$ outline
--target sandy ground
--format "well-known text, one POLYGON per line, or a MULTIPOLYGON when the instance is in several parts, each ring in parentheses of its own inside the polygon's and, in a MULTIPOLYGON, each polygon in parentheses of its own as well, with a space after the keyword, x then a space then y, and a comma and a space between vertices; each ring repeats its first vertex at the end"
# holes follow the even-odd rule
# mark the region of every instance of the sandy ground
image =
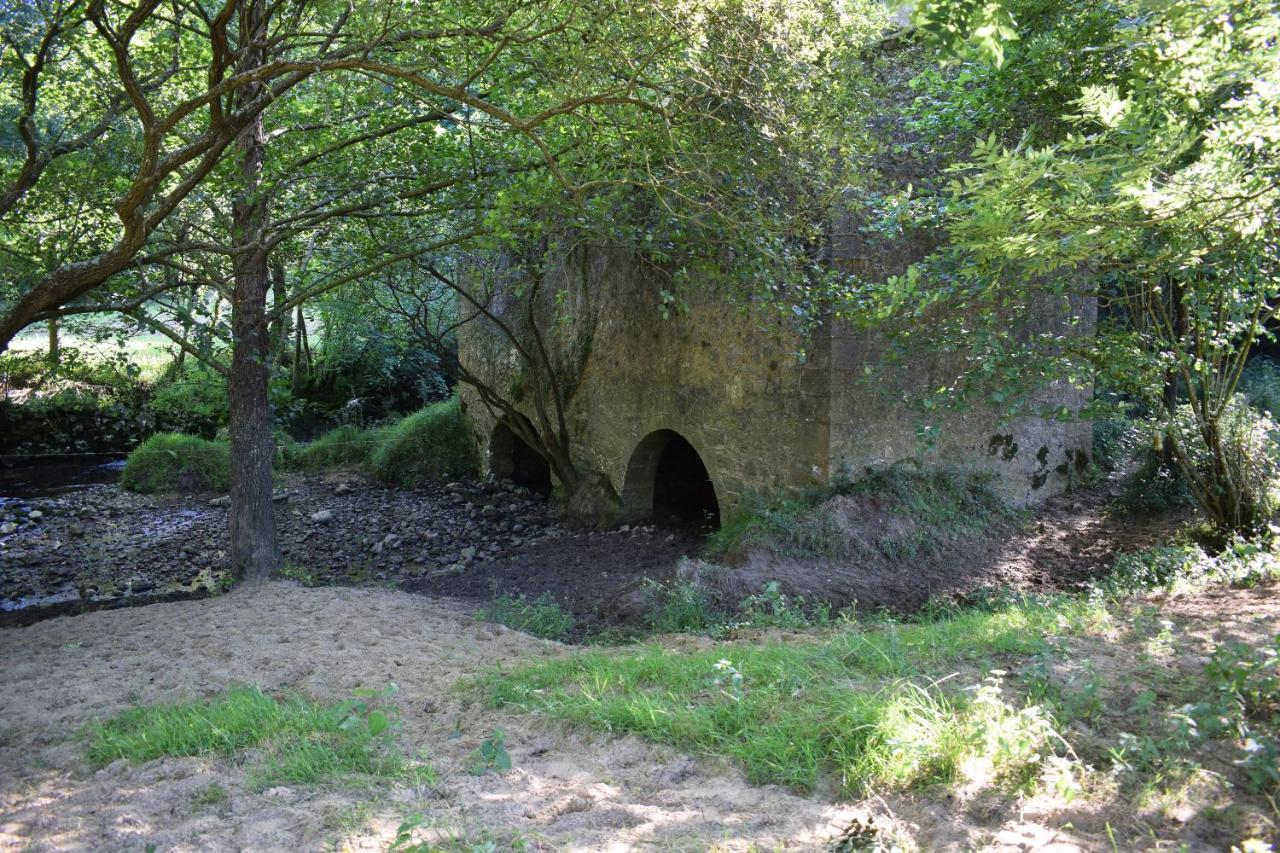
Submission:
POLYGON ((468 707, 453 686, 458 678, 494 666, 566 652, 563 647, 478 621, 452 605, 395 591, 302 587, 279 583, 215 598, 69 617, 0 632, 0 849, 169 850, 383 849, 404 817, 419 813, 446 836, 520 838, 543 848, 597 850, 645 847, 668 849, 815 847, 841 830, 859 810, 773 788, 749 786, 735 772, 638 740, 569 732, 542 720, 468 707), (325 699, 347 698, 356 687, 381 687, 397 682, 407 752, 423 750, 443 780, 437 789, 366 792, 271 789, 257 796, 245 788, 245 770, 230 759, 167 759, 139 766, 118 762, 94 772, 83 759, 76 729, 93 718, 110 716, 133 704, 206 696, 235 683, 294 689, 325 699), (504 729, 515 770, 476 778, 466 770, 468 757, 495 726, 504 729), (212 782, 223 786, 231 797, 217 806, 197 806, 194 799, 212 782), (349 827, 356 803, 376 798, 367 827, 349 827))
MULTIPOLYGON (((404 817, 420 813, 436 839, 494 839, 499 850, 523 840, 529 849, 586 850, 825 849, 855 817, 906 837, 925 849, 1105 849, 1102 815, 1081 803, 1073 814, 1015 806, 981 814, 946 797, 849 804, 748 784, 731 768, 631 738, 571 731, 555 723, 467 704, 455 682, 487 667, 570 653, 570 649, 472 619, 458 604, 394 591, 341 588, 304 589, 284 582, 216 598, 81 615, 0 632, 0 850, 384 850, 404 817), (441 776, 435 788, 391 787, 366 791, 277 788, 256 795, 246 787, 243 759, 166 759, 139 766, 118 762, 95 772, 85 763, 76 730, 92 718, 110 716, 133 704, 207 696, 233 684, 257 683, 266 689, 293 689, 324 699, 346 698, 358 687, 377 687, 398 683, 404 748, 425 754, 441 776), (504 729, 515 768, 504 775, 471 776, 467 758, 496 726, 504 729), (199 805, 198 794, 214 782, 231 794, 221 804, 199 805)), ((1196 632, 1259 635, 1278 624, 1280 601, 1274 589, 1163 603, 1161 608, 1196 632)))

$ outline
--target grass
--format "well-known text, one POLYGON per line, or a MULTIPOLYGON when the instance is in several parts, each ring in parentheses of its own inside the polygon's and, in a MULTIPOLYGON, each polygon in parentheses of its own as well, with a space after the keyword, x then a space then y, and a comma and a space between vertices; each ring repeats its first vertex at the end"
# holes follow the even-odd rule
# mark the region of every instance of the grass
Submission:
POLYGON ((94 723, 88 730, 87 758, 97 767, 121 759, 142 763, 167 756, 183 757, 213 755, 228 756, 249 748, 258 748, 263 755, 250 774, 250 784, 255 790, 282 784, 314 785, 332 781, 352 782, 385 779, 417 778, 430 769, 410 765, 394 746, 395 722, 389 711, 362 700, 324 704, 299 696, 271 697, 255 687, 235 687, 209 700, 135 707, 108 721, 94 723))
POLYGON ((384 436, 385 428, 363 428, 353 425, 344 425, 325 433, 312 442, 289 449, 285 460, 288 465, 299 470, 310 471, 344 467, 359 467, 368 465, 374 449, 384 436))
POLYGON ((573 615, 565 610, 546 593, 532 599, 518 593, 497 595, 479 609, 478 614, 484 620, 505 625, 516 630, 544 639, 559 641, 565 641, 574 629, 576 621, 573 615))
POLYGON ((923 622, 884 621, 846 627, 818 639, 721 644, 704 651, 673 652, 657 646, 623 653, 596 652, 492 674, 477 683, 492 705, 518 707, 612 732, 636 734, 692 752, 725 756, 738 763, 751 781, 811 789, 826 775, 854 794, 876 786, 902 789, 953 781, 972 766, 998 759, 990 774, 1024 778, 1026 770, 1053 748, 1052 721, 1004 702, 998 681, 983 681, 980 674, 1002 658, 1043 653, 1049 635, 1084 630, 1108 619, 1104 606, 1081 598, 1008 600, 993 608, 956 611, 923 622), (971 669, 978 684, 969 692, 939 680, 959 667, 971 669))
POLYGON ((478 472, 476 454, 468 426, 461 412, 458 398, 454 397, 425 407, 387 428, 380 441, 373 449, 369 463, 371 473, 380 480, 394 485, 411 486, 438 479, 474 476, 478 472))
POLYGON ((909 529, 900 535, 883 537, 874 545, 885 558, 901 561, 931 549, 939 539, 957 536, 976 536, 986 531, 994 519, 1015 515, 991 489, 989 476, 946 469, 923 472, 904 464, 877 471, 869 471, 862 479, 836 481, 832 486, 798 496, 767 502, 756 500, 743 515, 731 520, 708 539, 705 553, 712 558, 740 549, 764 548, 780 556, 798 558, 842 559, 849 556, 849 543, 835 513, 824 504, 837 495, 875 499, 878 512, 888 512, 910 520, 909 529))
POLYGON ((121 475, 121 486, 132 491, 149 493, 183 491, 193 492, 212 491, 226 491, 230 485, 230 470, 229 447, 226 442, 215 441, 174 433, 158 433, 149 438, 129 455, 121 475))

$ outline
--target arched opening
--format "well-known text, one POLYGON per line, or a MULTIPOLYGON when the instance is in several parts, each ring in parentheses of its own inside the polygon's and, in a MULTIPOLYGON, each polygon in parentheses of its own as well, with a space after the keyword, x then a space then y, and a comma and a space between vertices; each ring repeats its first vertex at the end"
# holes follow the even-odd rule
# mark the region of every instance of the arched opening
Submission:
POLYGON ((720 527, 719 504, 711 478, 697 451, 684 437, 671 430, 660 430, 645 437, 636 448, 629 463, 623 497, 624 513, 631 519, 651 518, 658 522, 692 528, 703 533, 713 532, 720 527))
POLYGON ((552 477, 550 467, 546 460, 504 422, 498 422, 490 441, 490 469, 496 477, 509 480, 544 497, 550 496, 552 489, 552 477))

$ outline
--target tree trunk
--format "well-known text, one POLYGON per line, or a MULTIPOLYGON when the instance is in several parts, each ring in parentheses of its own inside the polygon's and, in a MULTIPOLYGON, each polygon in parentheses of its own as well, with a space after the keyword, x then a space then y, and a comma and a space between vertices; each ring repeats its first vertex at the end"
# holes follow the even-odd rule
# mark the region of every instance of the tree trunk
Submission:
MULTIPOLYGON (((268 393, 269 367, 269 336, 265 309, 269 283, 268 257, 262 240, 267 218, 266 200, 259 192, 265 149, 264 126, 260 116, 241 132, 238 143, 242 153, 242 189, 233 205, 233 219, 235 260, 232 299, 233 350, 229 386, 231 450, 230 534, 232 570, 235 576, 255 583, 265 580, 281 566, 272 502, 272 460, 274 447, 268 393)), ((240 11, 240 41, 246 48, 244 61, 250 68, 262 60, 261 41, 265 33, 262 0, 243 0, 240 11)), ((247 86, 243 96, 249 100, 257 95, 257 85, 247 86)))
POLYGON ((291 320, 292 312, 280 310, 287 300, 287 290, 286 273, 283 263, 273 259, 269 264, 273 305, 275 313, 270 329, 271 351, 271 362, 273 366, 283 366, 289 363, 290 357, 291 320))
POLYGON ((47 322, 48 346, 47 360, 50 366, 55 367, 59 365, 61 361, 60 349, 59 326, 58 318, 50 318, 47 322))

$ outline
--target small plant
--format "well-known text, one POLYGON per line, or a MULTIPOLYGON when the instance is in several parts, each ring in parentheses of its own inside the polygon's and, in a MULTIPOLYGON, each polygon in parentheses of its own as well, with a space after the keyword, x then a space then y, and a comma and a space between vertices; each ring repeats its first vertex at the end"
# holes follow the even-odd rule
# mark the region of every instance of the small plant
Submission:
POLYGON ((664 584, 651 580, 646 582, 644 592, 646 603, 645 621, 650 629, 658 633, 706 632, 721 628, 725 620, 723 616, 714 612, 704 591, 696 585, 687 582, 664 584))
POLYGON ((819 601, 807 608, 804 597, 791 598, 782 592, 778 581, 769 581, 761 591, 745 599, 740 606, 743 621, 754 626, 769 626, 790 629, 797 629, 816 626, 821 627, 831 625, 831 608, 827 602, 819 601))
POLYGON ((529 599, 521 593, 497 595, 479 609, 478 615, 486 621, 502 624, 519 631, 544 639, 560 641, 566 640, 575 627, 576 621, 573 615, 562 608, 549 594, 545 592, 535 599, 529 599))
POLYGON ((193 798, 193 804, 198 807, 206 807, 218 805, 226 801, 229 797, 228 792, 220 785, 215 782, 197 790, 193 798))
POLYGON ((314 573, 310 570, 301 566, 291 563, 286 563, 280 570, 281 576, 295 581, 306 587, 314 587, 320 585, 320 582, 314 573))
POLYGON ((226 491, 230 484, 230 461, 228 445, 224 442, 171 433, 160 433, 152 436, 129 455, 121 475, 121 485, 132 491, 148 493, 226 491))
POLYGON ((492 771, 497 772, 504 772, 512 768, 512 760, 505 747, 505 733, 500 729, 495 729, 481 744, 477 750, 472 753, 470 771, 473 775, 480 776, 492 771))

